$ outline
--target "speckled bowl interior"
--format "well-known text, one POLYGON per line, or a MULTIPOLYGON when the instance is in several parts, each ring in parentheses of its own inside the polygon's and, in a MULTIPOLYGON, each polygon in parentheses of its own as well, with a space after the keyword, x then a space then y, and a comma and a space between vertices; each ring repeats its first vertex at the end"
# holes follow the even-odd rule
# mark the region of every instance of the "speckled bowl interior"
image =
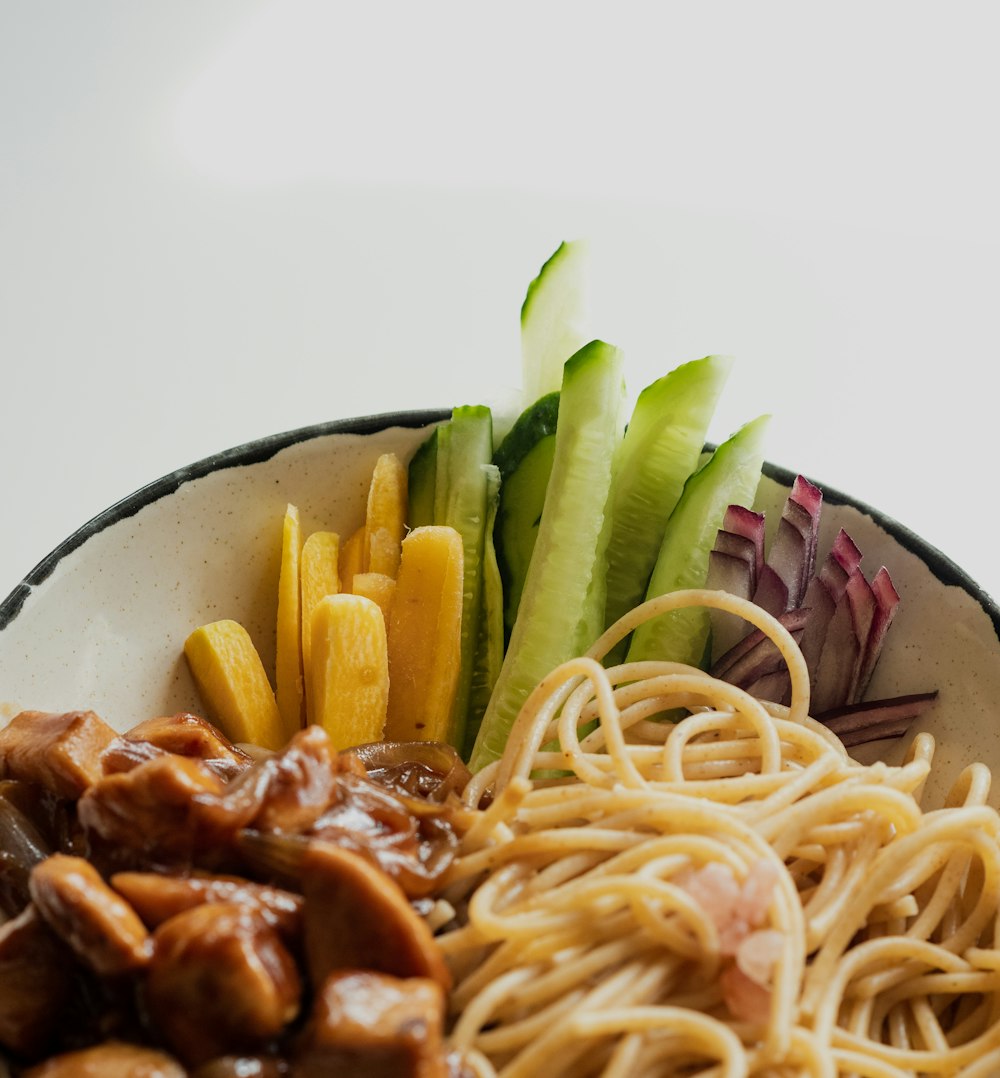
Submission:
MULTIPOLYGON (((334 422, 266 438, 208 458, 150 484, 89 522, 51 553, 0 606, 0 725, 22 709, 55 710, 91 708, 121 731, 150 716, 200 707, 182 655, 183 640, 195 626, 221 618, 234 618, 248 629, 269 668, 273 661, 276 594, 282 518, 287 502, 298 505, 306 531, 321 528, 348 534, 363 520, 366 488, 377 455, 392 450, 407 459, 445 412, 412 412, 334 422)), ((931 731, 938 741, 937 767, 928 795, 938 801, 966 763, 976 758, 1000 771, 1000 610, 957 566, 897 523, 826 488, 819 553, 824 554, 836 530, 843 525, 862 548, 869 575, 886 563, 903 600, 869 695, 875 696, 939 689, 939 700, 917 727, 931 731)), ((768 464, 757 502, 775 521, 795 473, 768 464)), ((896 761, 905 749, 906 738, 858 751, 896 761)))

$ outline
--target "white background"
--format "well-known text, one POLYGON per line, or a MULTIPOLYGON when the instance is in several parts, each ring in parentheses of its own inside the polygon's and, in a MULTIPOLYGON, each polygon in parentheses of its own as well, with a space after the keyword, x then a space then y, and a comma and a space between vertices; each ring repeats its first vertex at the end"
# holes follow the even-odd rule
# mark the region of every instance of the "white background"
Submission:
POLYGON ((717 439, 760 411, 773 413, 769 458, 871 502, 930 540, 998 596, 996 443, 1000 229, 997 123, 1000 84, 990 3, 889 3, 378 3, 258 0, 0 0, 0 596, 83 521, 153 478, 229 445, 329 418, 470 401, 509 402, 519 382, 518 311, 526 284, 561 238, 589 237, 593 253, 593 333, 626 348, 630 392, 682 361, 715 351, 739 360, 711 433, 717 439))

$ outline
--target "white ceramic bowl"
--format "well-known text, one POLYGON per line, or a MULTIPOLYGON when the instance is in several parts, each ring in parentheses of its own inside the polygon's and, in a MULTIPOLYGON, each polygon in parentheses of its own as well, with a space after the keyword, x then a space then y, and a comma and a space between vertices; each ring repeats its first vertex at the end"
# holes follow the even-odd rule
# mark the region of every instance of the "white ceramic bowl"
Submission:
MULTIPOLYGON (((305 530, 321 527, 348 534, 363 520, 366 488, 376 456, 391 449, 407 459, 425 437, 428 426, 447 417, 444 411, 403 413, 332 422, 265 438, 211 457, 151 483, 86 524, 46 557, 0 606, 0 725, 22 709, 59 710, 91 708, 120 731, 152 716, 201 706, 182 656, 183 641, 195 626, 227 616, 243 623, 257 644, 267 667, 273 663, 276 588, 283 512, 288 501, 299 506, 305 530)), ((1000 609, 961 569, 899 524, 826 487, 819 549, 823 552, 842 525, 862 547, 869 575, 885 563, 903 599, 869 694, 875 696, 939 689, 939 700, 917 725, 936 734, 939 766, 929 794, 938 800, 965 763, 978 758, 1000 772, 1000 609)), ((767 464, 757 504, 775 521, 795 473, 767 464)), ((908 739, 866 747, 863 753, 897 759, 908 739)))

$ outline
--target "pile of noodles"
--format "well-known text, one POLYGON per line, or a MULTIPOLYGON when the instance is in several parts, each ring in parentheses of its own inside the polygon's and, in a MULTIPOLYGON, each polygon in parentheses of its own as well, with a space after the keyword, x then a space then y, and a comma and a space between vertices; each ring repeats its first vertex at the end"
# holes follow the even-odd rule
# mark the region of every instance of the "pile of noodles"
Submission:
POLYGON ((528 699, 505 757, 476 776, 466 796, 472 805, 492 786, 493 800, 468 833, 445 894, 458 916, 439 937, 455 976, 451 1041, 479 1076, 563 1076, 862 1076, 956 1075, 979 1078, 1000 1074, 1000 815, 985 805, 990 772, 977 763, 964 770, 942 810, 923 811, 919 795, 932 763, 933 739, 918 735, 902 767, 854 763, 836 737, 808 716, 808 673, 794 641, 778 622, 753 605, 715 591, 690 591, 655 599, 625 616, 589 653, 554 670, 528 699), (791 706, 762 702, 693 668, 665 662, 643 662, 604 669, 598 660, 643 619, 694 604, 742 615, 774 640, 791 672, 791 706), (691 712, 675 724, 661 719, 677 707, 691 712))

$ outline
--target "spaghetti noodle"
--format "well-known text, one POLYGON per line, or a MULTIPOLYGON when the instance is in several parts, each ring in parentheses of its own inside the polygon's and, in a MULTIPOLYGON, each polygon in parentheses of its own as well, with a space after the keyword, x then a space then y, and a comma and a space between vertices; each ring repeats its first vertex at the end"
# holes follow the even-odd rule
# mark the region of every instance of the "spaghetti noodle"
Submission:
POLYGON ((583 657, 564 663, 541 683, 523 707, 503 758, 476 776, 466 795, 472 805, 492 788, 492 801, 473 826, 450 873, 446 896, 461 914, 439 937, 455 976, 451 1041, 480 1076, 760 1076, 901 1078, 912 1074, 984 1076, 1000 1073, 1000 815, 986 805, 990 772, 976 763, 964 770, 943 809, 922 810, 919 796, 931 766, 933 739, 917 735, 902 766, 855 763, 835 736, 809 717, 809 674, 794 641, 778 622, 754 605, 716 591, 688 591, 651 600, 622 619, 583 657), (766 703, 688 666, 650 661, 604 669, 599 660, 642 620, 694 604, 744 616, 772 639, 788 665, 793 690, 789 707, 766 703), (680 707, 690 713, 675 724, 661 719, 680 707))

